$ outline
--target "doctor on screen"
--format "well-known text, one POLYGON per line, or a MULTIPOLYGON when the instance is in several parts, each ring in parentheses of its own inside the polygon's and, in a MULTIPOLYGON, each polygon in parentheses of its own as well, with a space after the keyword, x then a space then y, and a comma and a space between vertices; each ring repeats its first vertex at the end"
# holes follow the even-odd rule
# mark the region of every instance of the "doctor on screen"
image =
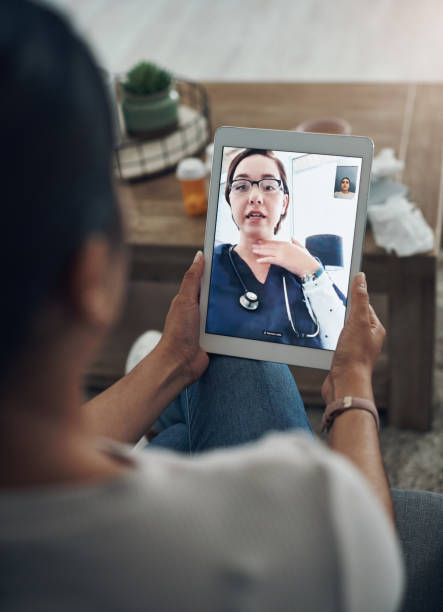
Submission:
POLYGON ((344 320, 346 299, 330 279, 319 260, 315 258, 297 241, 279 241, 277 236, 290 204, 286 173, 282 163, 270 150, 246 149, 233 158, 228 169, 225 196, 231 210, 233 219, 240 232, 239 244, 222 244, 214 249, 206 329, 209 333, 316 348, 335 349, 344 320))

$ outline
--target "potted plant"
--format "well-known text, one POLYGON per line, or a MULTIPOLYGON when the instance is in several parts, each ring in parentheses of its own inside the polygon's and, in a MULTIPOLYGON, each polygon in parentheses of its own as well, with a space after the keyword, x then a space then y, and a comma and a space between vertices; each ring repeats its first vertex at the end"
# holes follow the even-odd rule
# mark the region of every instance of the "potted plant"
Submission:
POLYGON ((178 124, 178 108, 179 94, 171 87, 172 77, 170 73, 151 62, 141 61, 126 74, 126 79, 122 84, 122 110, 128 135, 150 139, 161 136, 174 131, 178 124))

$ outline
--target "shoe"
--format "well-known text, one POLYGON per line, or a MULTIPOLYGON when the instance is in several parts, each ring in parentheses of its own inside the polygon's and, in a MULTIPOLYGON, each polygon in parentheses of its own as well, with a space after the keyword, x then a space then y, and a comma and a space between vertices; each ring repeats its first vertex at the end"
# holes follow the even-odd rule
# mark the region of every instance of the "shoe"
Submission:
POLYGON ((150 330, 140 335, 133 344, 130 350, 126 361, 125 370, 125 374, 129 373, 138 363, 152 351, 161 339, 161 333, 156 330, 150 330))
MULTIPOLYGON (((127 358, 125 368, 125 374, 127 374, 145 357, 155 348, 161 338, 161 333, 156 330, 149 330, 137 338, 137 340, 132 345, 127 358)), ((152 429, 136 443, 132 450, 133 452, 141 450, 147 446, 151 440, 155 437, 156 432, 152 429)))

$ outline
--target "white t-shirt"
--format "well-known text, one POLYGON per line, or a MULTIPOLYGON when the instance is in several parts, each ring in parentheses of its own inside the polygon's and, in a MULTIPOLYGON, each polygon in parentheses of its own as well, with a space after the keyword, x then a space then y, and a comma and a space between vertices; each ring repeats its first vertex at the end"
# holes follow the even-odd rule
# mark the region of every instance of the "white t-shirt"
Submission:
POLYGON ((51 486, 0 493, 0 592, 2 612, 176 611, 317 611, 396 611, 403 587, 403 572, 399 547, 386 515, 365 482, 349 462, 302 434, 273 434, 254 444, 190 457, 155 449, 130 455, 130 448, 106 441, 108 451, 133 458, 136 465, 123 475, 101 484, 51 486))
POLYGON ((355 196, 355 192, 350 192, 344 193, 340 191, 339 192, 335 192, 334 195, 335 198, 344 199, 353 199, 355 196))

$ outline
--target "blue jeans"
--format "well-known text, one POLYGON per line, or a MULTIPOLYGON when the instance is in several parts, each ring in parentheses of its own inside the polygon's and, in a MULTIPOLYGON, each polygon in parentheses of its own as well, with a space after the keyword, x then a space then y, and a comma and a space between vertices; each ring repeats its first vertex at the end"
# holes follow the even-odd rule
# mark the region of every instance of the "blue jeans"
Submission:
POLYGON ((312 431, 308 421, 303 402, 292 376, 287 366, 279 364, 215 355, 211 355, 210 363, 206 371, 198 381, 184 390, 159 418, 155 426, 162 430, 154 439, 148 447, 162 447, 185 453, 196 453, 216 448, 227 447, 256 440, 269 431, 281 431, 291 429, 300 429, 312 436, 312 431))
MULTIPOLYGON (((193 453, 250 442, 273 430, 299 429, 312 436, 311 430, 301 397, 288 367, 283 365, 222 356, 211 356, 210 365, 199 381, 189 387, 169 406, 159 419, 158 424, 162 430, 147 448, 163 447, 183 453, 193 453)), ((443 573, 443 495, 434 493, 393 489, 392 493, 398 531, 404 554, 407 576, 407 589, 401 612, 421 612, 443 610, 443 589, 440 584, 443 573)))

